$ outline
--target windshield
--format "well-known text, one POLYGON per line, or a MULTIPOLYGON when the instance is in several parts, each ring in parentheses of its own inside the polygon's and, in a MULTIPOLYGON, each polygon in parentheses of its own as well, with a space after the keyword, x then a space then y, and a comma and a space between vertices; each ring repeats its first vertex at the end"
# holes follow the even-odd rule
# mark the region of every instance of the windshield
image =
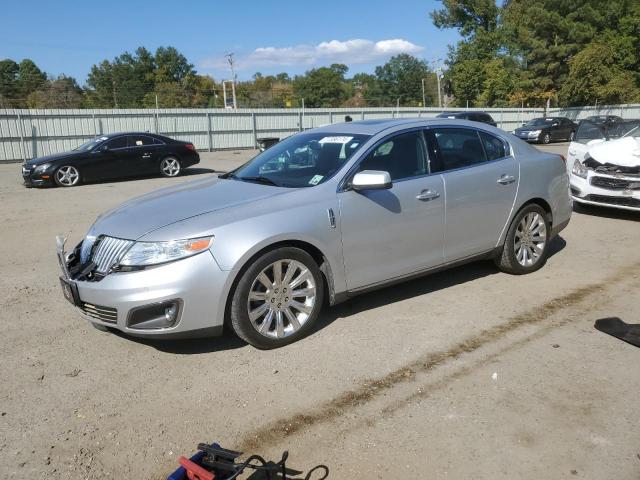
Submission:
POLYGON ((309 132, 294 135, 276 144, 236 170, 220 177, 292 188, 311 187, 323 183, 334 175, 351 157, 369 137, 365 135, 322 133, 313 133, 309 132))
POLYGON ((74 149, 76 151, 89 151, 91 150, 109 138, 103 136, 101 137, 97 137, 89 141, 82 144, 74 149))
POLYGON ((533 127, 550 125, 556 120, 553 118, 537 118, 530 121, 523 126, 528 127, 533 127))
POLYGON ((640 138, 640 122, 636 121, 620 123, 609 125, 598 124, 588 120, 581 122, 575 137, 575 141, 581 143, 587 143, 592 140, 607 140, 625 137, 629 137, 640 138))

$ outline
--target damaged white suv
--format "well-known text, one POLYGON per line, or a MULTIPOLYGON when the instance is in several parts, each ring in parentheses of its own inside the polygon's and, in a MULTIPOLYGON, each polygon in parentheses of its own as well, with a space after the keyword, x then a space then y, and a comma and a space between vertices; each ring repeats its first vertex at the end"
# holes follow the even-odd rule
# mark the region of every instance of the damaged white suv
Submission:
POLYGON ((570 181, 571 195, 574 201, 581 204, 596 205, 628 210, 640 211, 640 121, 630 121, 608 126, 598 125, 589 121, 583 121, 569 147, 567 165, 570 181))

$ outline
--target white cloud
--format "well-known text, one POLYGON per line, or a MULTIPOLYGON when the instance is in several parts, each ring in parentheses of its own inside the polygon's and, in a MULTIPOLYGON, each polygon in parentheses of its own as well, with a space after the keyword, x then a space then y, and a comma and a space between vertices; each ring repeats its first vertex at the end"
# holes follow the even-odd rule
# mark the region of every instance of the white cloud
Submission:
MULTIPOLYGON (((236 57, 237 70, 254 70, 261 67, 306 66, 310 67, 318 65, 334 63, 344 63, 348 65, 366 64, 381 60, 385 60, 394 55, 402 53, 417 54, 424 48, 403 39, 391 39, 374 42, 366 39, 352 39, 344 41, 333 40, 319 43, 318 45, 302 45, 287 47, 260 47, 246 55, 236 57)), ((204 68, 224 68, 228 66, 224 58, 203 60, 200 66, 204 68)))

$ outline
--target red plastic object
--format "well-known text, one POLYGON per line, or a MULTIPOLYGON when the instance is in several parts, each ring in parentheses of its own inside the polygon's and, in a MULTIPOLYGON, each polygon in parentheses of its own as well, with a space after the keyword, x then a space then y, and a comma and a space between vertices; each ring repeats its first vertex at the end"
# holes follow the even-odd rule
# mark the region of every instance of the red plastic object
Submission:
POLYGON ((186 474, 189 480, 214 480, 216 475, 212 472, 206 470, 202 467, 184 456, 180 456, 178 460, 181 466, 186 470, 186 474))

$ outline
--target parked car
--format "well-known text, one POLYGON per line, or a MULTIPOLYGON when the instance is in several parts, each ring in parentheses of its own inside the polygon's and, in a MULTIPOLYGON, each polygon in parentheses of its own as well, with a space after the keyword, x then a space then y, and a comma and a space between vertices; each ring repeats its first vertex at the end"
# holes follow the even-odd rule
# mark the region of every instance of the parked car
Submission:
POLYGON ((436 116, 436 118, 444 118, 464 120, 474 121, 484 123, 495 127, 498 125, 494 120, 488 113, 480 111, 457 111, 455 112, 443 112, 436 116))
POLYGON ((625 121, 621 117, 613 115, 596 115, 594 116, 589 116, 586 120, 596 124, 603 125, 603 124, 607 125, 620 123, 625 121))
POLYGON ((571 194, 574 201, 583 205, 598 205, 628 210, 640 211, 640 121, 623 122, 610 125, 595 124, 589 121, 582 121, 575 138, 569 146, 567 164, 570 177, 571 194))
POLYGON ((99 136, 81 145, 72 151, 36 158, 23 163, 22 174, 25 186, 38 186, 57 185, 63 187, 70 187, 86 182, 154 174, 160 174, 167 177, 177 177, 182 170, 199 162, 199 155, 192 143, 172 139, 158 134, 129 132, 127 133, 115 133, 99 136))
POLYGON ((578 126, 578 125, 569 119, 564 117, 543 117, 533 119, 521 127, 514 130, 513 134, 526 141, 547 144, 553 141, 572 141, 578 126))
POLYGON ((324 303, 335 304, 359 293, 480 258, 492 258, 502 271, 524 275, 544 266, 551 239, 567 225, 572 211, 568 180, 562 156, 540 151, 496 128, 475 122, 435 119, 395 119, 344 123, 308 130, 288 137, 232 172, 147 194, 99 216, 82 241, 67 255, 59 237, 58 253, 64 273, 61 279, 65 295, 95 326, 115 328, 131 335, 158 337, 220 333, 225 323, 250 344, 260 348, 280 347, 309 333, 324 303))

